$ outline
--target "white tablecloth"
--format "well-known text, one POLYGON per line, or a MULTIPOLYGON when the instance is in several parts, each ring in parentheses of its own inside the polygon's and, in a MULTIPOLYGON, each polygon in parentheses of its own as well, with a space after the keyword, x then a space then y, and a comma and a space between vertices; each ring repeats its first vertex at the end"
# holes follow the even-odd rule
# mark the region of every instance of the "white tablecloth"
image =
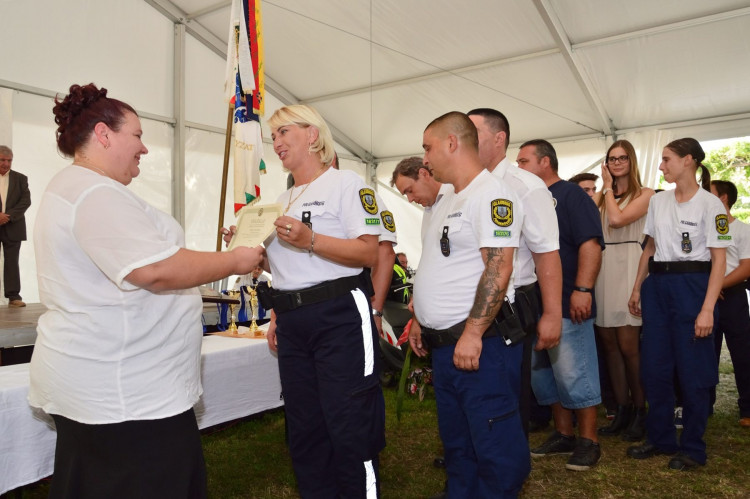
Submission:
MULTIPOLYGON (((251 339, 210 336, 203 339, 202 350, 202 375, 203 394, 194 408, 200 429, 278 407, 283 405, 276 358, 270 353, 265 339, 251 339)), ((31 409, 27 401, 29 382, 29 364, 0 367, 0 494, 50 475, 53 470, 56 435, 51 418, 41 411, 31 409)))

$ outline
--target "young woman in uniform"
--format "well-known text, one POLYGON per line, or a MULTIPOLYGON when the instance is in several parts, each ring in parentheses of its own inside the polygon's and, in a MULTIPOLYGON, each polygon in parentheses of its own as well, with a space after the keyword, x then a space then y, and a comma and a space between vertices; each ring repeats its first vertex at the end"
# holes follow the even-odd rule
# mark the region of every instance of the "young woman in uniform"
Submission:
POLYGON ((629 447, 627 454, 634 459, 645 459, 659 454, 676 455, 669 462, 670 469, 687 470, 706 464, 706 445, 703 439, 709 413, 711 388, 718 383, 718 370, 711 333, 715 322, 715 305, 721 289, 725 268, 725 249, 728 245, 728 219, 721 202, 710 193, 710 173, 701 163, 705 155, 699 143, 690 137, 672 141, 664 148, 660 168, 667 182, 675 184, 675 189, 658 193, 650 201, 644 232, 650 236, 640 260, 638 272, 629 304, 632 313, 643 317, 643 335, 641 349, 641 373, 649 409, 646 424, 647 432, 645 444, 629 447), (673 421, 675 368, 683 396, 683 429, 678 443, 673 421), (701 187, 696 180, 697 168, 701 169, 701 187))
POLYGON ((640 380, 639 363, 640 359, 639 346, 641 318, 630 314, 628 302, 634 284, 642 250, 641 246, 649 201, 654 194, 653 190, 642 186, 635 150, 629 141, 621 140, 613 143, 608 150, 602 169, 603 189, 593 197, 600 210, 606 249, 602 255, 602 264, 595 287, 597 309, 596 326, 598 337, 604 349, 607 368, 618 407, 615 418, 610 425, 599 429, 598 434, 605 436, 615 436, 621 434, 625 441, 639 441, 644 437, 646 412, 644 392, 640 380))

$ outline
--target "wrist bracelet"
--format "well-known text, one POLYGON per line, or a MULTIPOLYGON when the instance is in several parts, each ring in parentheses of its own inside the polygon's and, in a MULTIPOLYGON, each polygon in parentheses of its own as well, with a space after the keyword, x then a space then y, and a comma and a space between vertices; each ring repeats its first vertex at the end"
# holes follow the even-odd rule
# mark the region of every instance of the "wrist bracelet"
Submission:
POLYGON ((593 289, 591 288, 584 287, 580 286, 574 286, 573 290, 588 293, 592 293, 593 289))
POLYGON ((377 309, 372 309, 372 315, 376 317, 383 317, 383 315, 382 311, 376 310, 377 309))
POLYGON ((313 254, 314 250, 314 246, 315 232, 313 231, 311 231, 311 243, 308 252, 309 254, 313 254))

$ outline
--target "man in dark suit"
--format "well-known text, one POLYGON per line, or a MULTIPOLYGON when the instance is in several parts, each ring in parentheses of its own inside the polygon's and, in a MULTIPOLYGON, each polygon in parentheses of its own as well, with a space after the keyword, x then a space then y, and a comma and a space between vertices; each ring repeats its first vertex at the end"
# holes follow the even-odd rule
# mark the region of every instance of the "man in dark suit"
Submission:
POLYGON ((20 296, 20 288, 19 257, 21 242, 27 239, 25 219, 24 215, 31 203, 27 177, 20 173, 11 170, 13 158, 12 150, 6 146, 0 145, 0 242, 4 255, 4 286, 5 296, 9 301, 9 307, 13 308, 26 307, 20 296))

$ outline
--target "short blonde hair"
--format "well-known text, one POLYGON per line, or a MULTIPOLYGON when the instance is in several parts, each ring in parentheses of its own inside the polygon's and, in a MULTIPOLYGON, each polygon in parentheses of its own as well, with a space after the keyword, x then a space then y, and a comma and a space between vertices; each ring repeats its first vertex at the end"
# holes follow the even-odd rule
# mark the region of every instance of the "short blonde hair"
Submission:
POLYGON ((292 125, 296 125, 304 128, 311 126, 318 130, 318 137, 316 141, 310 145, 309 149, 311 153, 317 153, 322 164, 328 165, 333 162, 335 151, 333 138, 329 128, 320 114, 313 108, 306 105, 299 104, 295 105, 285 106, 275 111, 272 116, 268 119, 267 123, 271 129, 277 129, 283 126, 292 125))

